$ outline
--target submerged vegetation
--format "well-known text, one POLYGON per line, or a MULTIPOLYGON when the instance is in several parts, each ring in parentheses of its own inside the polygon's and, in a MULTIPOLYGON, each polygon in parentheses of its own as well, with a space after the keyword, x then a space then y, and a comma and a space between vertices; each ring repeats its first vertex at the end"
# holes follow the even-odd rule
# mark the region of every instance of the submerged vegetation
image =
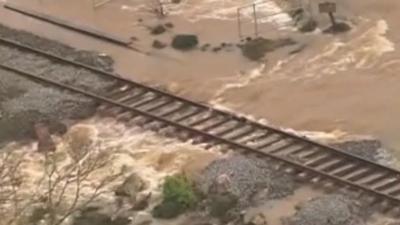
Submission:
POLYGON ((192 208, 197 204, 199 198, 198 197, 191 182, 183 175, 174 175, 166 178, 163 187, 163 201, 159 205, 154 208, 153 213, 153 217, 164 218, 171 218, 175 217, 192 208))

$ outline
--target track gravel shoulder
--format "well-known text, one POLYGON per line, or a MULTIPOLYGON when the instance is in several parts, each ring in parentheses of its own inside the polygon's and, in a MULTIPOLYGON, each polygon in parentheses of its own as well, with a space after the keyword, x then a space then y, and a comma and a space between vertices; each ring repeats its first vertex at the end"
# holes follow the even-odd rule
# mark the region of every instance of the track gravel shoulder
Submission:
MULTIPOLYGON (((33 124, 36 122, 48 122, 51 132, 60 132, 66 129, 62 122, 66 119, 81 119, 89 117, 95 112, 96 102, 90 99, 78 95, 44 86, 18 76, 7 71, 0 70, 0 144, 4 144, 8 142, 33 137, 33 124)), ((0 45, 0 60, 7 65, 31 72, 53 80, 78 86, 97 93, 104 92, 112 83, 112 82, 87 70, 57 63, 43 57, 29 53, 4 45, 0 45)), ((16 30, 0 25, 0 37, 5 37, 32 47, 47 51, 60 56, 93 66, 103 70, 112 71, 113 60, 96 52, 84 51, 80 51, 55 41, 50 40, 22 31, 16 30)))

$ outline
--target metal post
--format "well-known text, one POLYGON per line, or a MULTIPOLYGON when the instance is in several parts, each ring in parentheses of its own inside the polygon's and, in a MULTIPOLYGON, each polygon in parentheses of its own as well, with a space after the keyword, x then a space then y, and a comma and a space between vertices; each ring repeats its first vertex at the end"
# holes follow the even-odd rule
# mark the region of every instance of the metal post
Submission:
POLYGON ((239 39, 243 38, 242 37, 242 34, 241 21, 240 8, 238 8, 237 11, 237 15, 238 31, 239 39))
POLYGON ((256 10, 256 3, 253 3, 253 11, 254 23, 255 33, 255 37, 259 36, 258 35, 258 24, 256 10))
POLYGON ((336 20, 334 16, 333 12, 329 12, 328 14, 330 18, 333 28, 334 27, 337 25, 336 20))

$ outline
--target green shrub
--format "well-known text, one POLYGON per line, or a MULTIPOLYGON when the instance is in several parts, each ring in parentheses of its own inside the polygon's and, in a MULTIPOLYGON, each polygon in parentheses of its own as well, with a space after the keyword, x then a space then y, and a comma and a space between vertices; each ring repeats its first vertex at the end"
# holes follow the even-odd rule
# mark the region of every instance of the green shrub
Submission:
POLYGON ((163 187, 163 199, 162 203, 154 208, 153 212, 153 216, 159 218, 173 218, 181 214, 187 210, 195 206, 198 200, 198 199, 191 183, 185 176, 181 175, 174 175, 166 178, 163 187))

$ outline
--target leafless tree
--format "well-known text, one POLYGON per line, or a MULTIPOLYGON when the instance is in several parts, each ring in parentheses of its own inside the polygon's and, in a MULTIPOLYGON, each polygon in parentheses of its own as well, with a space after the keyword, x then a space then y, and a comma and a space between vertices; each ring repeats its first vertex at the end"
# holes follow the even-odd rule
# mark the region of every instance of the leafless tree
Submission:
POLYGON ((106 186, 117 179, 121 173, 112 171, 108 174, 102 174, 94 179, 93 178, 100 170, 105 168, 111 157, 104 148, 100 144, 96 144, 86 137, 82 136, 78 133, 67 138, 64 154, 57 152, 53 153, 49 152, 42 155, 42 174, 36 183, 35 192, 28 194, 23 192, 19 187, 24 181, 24 176, 19 172, 24 158, 16 159, 12 153, 4 154, 1 159, 2 163, 0 167, 0 216, 3 212, 8 214, 7 219, 3 219, 4 224, 11 225, 27 224, 26 220, 32 220, 32 213, 33 209, 40 209, 42 213, 33 220, 38 220, 47 225, 60 225, 76 212, 86 207, 91 203, 98 199, 99 196, 106 192, 106 186))

